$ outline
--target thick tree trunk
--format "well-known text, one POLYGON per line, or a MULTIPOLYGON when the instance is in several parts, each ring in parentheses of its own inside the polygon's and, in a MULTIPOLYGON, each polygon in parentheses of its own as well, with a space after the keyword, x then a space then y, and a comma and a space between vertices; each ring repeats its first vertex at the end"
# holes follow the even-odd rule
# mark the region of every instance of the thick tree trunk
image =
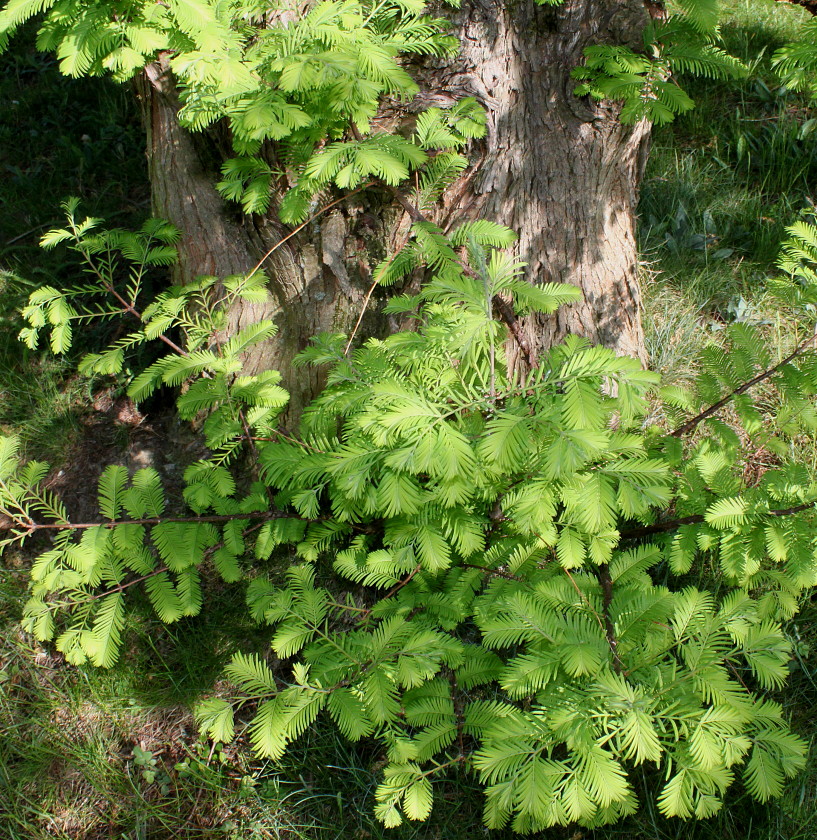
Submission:
MULTIPOLYGON (((549 317, 528 318, 523 326, 531 347, 541 351, 572 332, 644 360, 640 315, 634 226, 637 189, 648 137, 647 126, 623 127, 616 121, 616 108, 575 98, 570 70, 581 62, 583 47, 593 43, 637 43, 648 17, 640 0, 567 0, 559 7, 539 7, 532 1, 466 0, 453 23, 463 42, 461 54, 454 60, 421 67, 418 76, 424 91, 411 110, 473 94, 488 111, 488 137, 472 149, 472 166, 442 201, 436 220, 446 226, 477 216, 506 224, 519 233, 518 253, 527 263, 530 282, 569 282, 582 288, 584 300, 549 317)), ((401 212, 371 209, 377 197, 357 197, 320 217, 275 251, 265 265, 276 303, 271 308, 245 307, 233 313, 233 328, 262 317, 273 317, 281 329, 274 342, 247 360, 248 369, 278 368, 292 394, 292 420, 321 385, 315 373, 291 369, 291 359, 316 332, 350 332, 363 308, 370 280, 370 269, 409 221, 401 212)), ((178 280, 205 274, 224 275, 248 271, 288 232, 275 220, 274 208, 266 219, 249 219, 226 207, 214 190, 219 157, 204 137, 195 138, 177 125, 178 100, 165 66, 151 65, 141 85, 154 211, 184 230, 178 280)), ((362 334, 385 328, 370 309, 362 334)), ((512 362, 522 363, 511 346, 512 362)))
POLYGON ((519 234, 518 254, 527 264, 531 283, 566 282, 582 288, 584 300, 551 316, 526 319, 524 329, 531 347, 544 350, 572 332, 646 362, 640 316, 635 220, 639 179, 647 153, 648 125, 626 127, 617 123, 615 106, 575 98, 571 70, 581 62, 584 47, 594 43, 628 43, 637 46, 648 18, 642 1, 567 0, 558 7, 537 6, 533 2, 509 3, 498 0, 465 0, 458 21, 462 51, 448 78, 437 78, 437 89, 477 96, 487 107, 489 128, 483 156, 471 171, 467 186, 449 194, 446 207, 449 223, 463 217, 484 217, 507 225, 519 234))

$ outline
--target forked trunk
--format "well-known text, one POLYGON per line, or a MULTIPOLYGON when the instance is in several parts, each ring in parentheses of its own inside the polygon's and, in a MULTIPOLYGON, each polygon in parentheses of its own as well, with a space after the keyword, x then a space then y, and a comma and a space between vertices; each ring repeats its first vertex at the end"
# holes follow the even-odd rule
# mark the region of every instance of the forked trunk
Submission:
MULTIPOLYGON (((476 96, 488 110, 488 136, 471 150, 472 165, 444 197, 435 220, 445 227, 470 218, 487 218, 507 225, 519 233, 518 254, 527 263, 530 282, 569 282, 582 288, 584 300, 553 315, 527 318, 522 326, 533 349, 543 350, 573 332, 626 354, 645 359, 640 317, 634 226, 638 184, 648 141, 647 126, 623 127, 616 121, 616 107, 575 98, 570 72, 581 60, 584 46, 600 42, 637 44, 648 17, 640 0, 567 0, 559 7, 540 7, 531 0, 514 4, 490 0, 466 0, 452 22, 463 46, 456 60, 423 65, 417 76, 424 91, 410 109, 448 103, 464 95, 476 96)), ((350 332, 363 309, 370 283, 370 269, 398 239, 408 220, 401 210, 377 206, 380 196, 355 196, 315 220, 277 249, 264 265, 275 300, 271 307, 245 306, 233 312, 232 329, 263 317, 272 317, 281 329, 274 340, 247 358, 247 369, 279 368, 293 397, 289 417, 293 422, 321 384, 315 372, 291 368, 291 360, 318 331, 350 332)), ((214 141, 205 136, 194 137, 177 124, 178 99, 167 68, 160 62, 150 67, 139 85, 148 136, 147 149, 155 212, 184 231, 177 279, 182 282, 202 274, 225 275, 249 271, 288 231, 275 219, 275 207, 266 218, 248 218, 225 206, 214 189, 221 157, 214 141)), ((382 331, 386 325, 371 306, 359 334, 382 331)), ((513 364, 522 364, 514 345, 509 347, 513 364)))
MULTIPOLYGON (((309 338, 321 332, 349 332, 362 310, 367 290, 367 260, 356 255, 366 250, 370 223, 366 217, 359 226, 365 234, 355 237, 353 229, 361 217, 360 206, 350 202, 321 216, 265 258, 262 268, 270 278, 271 304, 265 305, 244 303, 232 309, 228 329, 234 331, 263 318, 272 318, 280 329, 273 340, 252 349, 245 358, 245 371, 250 374, 262 369, 279 369, 290 397, 286 420, 293 424, 321 385, 319 374, 311 368, 293 369, 292 358, 307 346, 309 338)), ((147 156, 154 214, 171 222, 183 232, 174 280, 182 285, 201 275, 227 276, 251 271, 271 248, 290 232, 276 220, 274 210, 266 218, 242 216, 234 206, 228 206, 214 189, 222 159, 217 141, 208 134, 195 135, 180 127, 177 117, 180 102, 165 58, 149 66, 137 85, 147 134, 147 156)))

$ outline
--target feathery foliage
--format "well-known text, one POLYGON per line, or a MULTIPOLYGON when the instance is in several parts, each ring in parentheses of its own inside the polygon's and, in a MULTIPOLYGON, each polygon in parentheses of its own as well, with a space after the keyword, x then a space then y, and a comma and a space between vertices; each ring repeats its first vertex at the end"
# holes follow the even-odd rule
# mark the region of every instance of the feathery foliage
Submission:
MULTIPOLYGON (((332 185, 343 190, 379 185, 393 188, 415 174, 416 206, 422 210, 467 164, 461 152, 466 142, 485 133, 485 114, 475 101, 467 97, 448 109, 432 108, 419 113, 411 137, 399 126, 388 130, 375 121, 384 98, 407 105, 420 90, 401 59, 406 56, 451 56, 457 51, 457 40, 446 33, 448 21, 430 15, 423 0, 323 0, 303 10, 256 0, 171 0, 167 3, 60 0, 8 0, 0 11, 0 50, 22 23, 41 14, 38 48, 56 52, 62 72, 74 76, 107 74, 124 81, 153 63, 154 73, 172 72, 184 103, 178 115, 182 125, 197 131, 225 120, 235 155, 224 161, 217 188, 224 198, 240 203, 245 213, 267 213, 273 198, 281 221, 295 225, 308 217, 316 196, 332 185)), ((667 20, 645 27, 643 50, 605 43, 586 47, 584 65, 575 69, 577 95, 622 101, 620 120, 665 123, 694 105, 677 81, 678 73, 692 73, 714 79, 744 73, 743 65, 718 47, 717 0, 685 0, 667 20)), ((536 0, 541 5, 561 6, 561 0, 536 0)), ((796 53, 785 59, 790 64, 802 64, 796 53)))
MULTIPOLYGON (((241 354, 276 330, 263 320, 226 339, 225 312, 236 297, 260 302, 267 294, 263 275, 203 279, 141 303, 144 272, 175 259, 176 230, 154 219, 136 233, 105 230, 67 204, 68 226, 45 235, 44 246, 69 243, 89 265, 88 281, 68 290, 40 288, 29 299, 21 338, 34 349, 46 333, 53 352, 65 353, 79 324, 129 316, 134 330, 81 363, 84 373, 127 377, 130 397, 141 401, 162 385, 179 388, 179 416, 201 418, 210 456, 185 472, 184 514, 171 517, 158 473, 108 468, 99 481, 99 522, 71 523, 60 500, 44 487, 45 464, 19 462, 13 438, 0 438, 0 511, 7 522, 5 545, 48 531, 54 539, 33 565, 24 625, 40 640, 52 640, 69 662, 111 667, 122 642, 129 588, 142 585, 161 620, 170 623, 203 609, 202 570, 210 563, 227 582, 247 578, 248 610, 271 634, 277 670, 258 657, 236 655, 227 675, 241 689, 234 702, 208 699, 196 711, 201 730, 219 742, 235 736, 234 705, 256 703, 248 735, 256 752, 275 760, 322 715, 351 740, 377 738, 387 757, 374 809, 385 825, 427 818, 445 769, 461 764, 485 786, 485 826, 527 832, 576 822, 589 827, 614 821, 638 807, 632 778, 643 764, 656 767, 658 809, 667 816, 706 817, 717 811, 738 773, 750 795, 765 802, 802 766, 805 747, 767 694, 785 682, 790 647, 781 626, 817 582, 813 515, 817 486, 804 468, 786 461, 791 436, 814 432, 817 365, 805 342, 783 361, 771 360, 756 332, 741 323, 730 327, 727 345, 706 349, 698 378, 689 388, 665 387, 633 361, 574 337, 547 352, 525 374, 508 366, 504 349, 519 313, 554 311, 578 295, 570 285, 528 285, 507 253, 513 233, 484 219, 445 232, 423 216, 465 167, 464 147, 486 130, 483 109, 472 99, 418 113, 412 132, 383 132, 373 124, 384 96, 406 103, 418 90, 400 57, 450 54, 456 45, 420 0, 341 0, 314 4, 296 21, 256 0, 80 3, 75 0, 9 0, 0 12, 0 45, 22 22, 42 13, 39 47, 57 52, 64 73, 128 78, 152 61, 173 72, 182 92, 181 121, 195 130, 226 120, 236 155, 224 163, 219 191, 250 214, 266 212, 276 191, 281 220, 301 223, 322 191, 376 185, 408 194, 416 211, 407 241, 375 269, 376 282, 389 286, 422 266, 431 279, 417 295, 393 298, 387 310, 412 315, 416 328, 352 348, 345 335, 318 335, 299 362, 324 368, 327 386, 306 411, 296 436, 279 431, 276 420, 287 399, 275 371, 241 376, 241 354), (741 461, 747 439, 777 454, 781 464, 747 486, 741 461), (130 372, 133 350, 155 340, 170 351, 137 375, 130 372), (751 387, 763 383, 777 402, 774 429, 762 420, 751 387), (286 554, 284 575, 267 579, 251 567, 286 554), (678 424, 673 433, 647 423, 656 412, 678 424), (243 457, 253 461, 258 481, 239 474, 243 457)), ((718 45, 715 0, 683 0, 676 15, 647 28, 643 52, 610 44, 588 47, 577 94, 622 101, 621 120, 665 122, 693 106, 673 76, 688 71, 714 79, 743 71, 718 45)), ((817 233, 800 224, 783 251, 780 298, 812 318, 817 233)), ((807 72, 810 53, 791 49, 779 57, 785 73, 807 72)))
POLYGON ((641 53, 620 45, 599 45, 586 48, 584 64, 573 71, 573 76, 582 82, 574 91, 579 95, 589 95, 596 99, 612 99, 622 101, 620 120, 626 124, 645 119, 657 124, 664 124, 694 107, 694 102, 677 82, 677 74, 692 74, 709 79, 737 78, 746 72, 742 63, 719 47, 717 3, 709 0, 692 0, 680 5, 679 12, 671 15, 664 21, 651 23, 644 32, 644 48, 641 53))
MULTIPOLYGON (((120 645, 129 588, 143 584, 159 616, 168 623, 202 609, 201 568, 208 560, 227 581, 246 577, 249 613, 272 630, 275 671, 261 657, 236 655, 227 675, 241 689, 234 702, 206 699, 196 711, 202 731, 222 742, 236 733, 233 705, 257 703, 248 735, 256 752, 275 760, 321 716, 349 739, 376 738, 388 758, 376 796, 376 815, 388 825, 427 818, 446 768, 461 764, 485 786, 485 825, 528 832, 575 822, 588 826, 612 822, 639 807, 632 778, 642 765, 655 766, 657 808, 667 816, 703 818, 716 812, 738 774, 751 795, 765 802, 803 765, 805 747, 767 694, 785 683, 790 647, 780 623, 796 614, 800 596, 817 585, 813 515, 817 486, 803 467, 784 461, 787 439, 813 431, 817 364, 805 345, 776 365, 745 323, 731 327, 729 349, 710 348, 690 389, 666 388, 634 361, 574 337, 547 352, 527 374, 509 369, 504 356, 509 324, 494 316, 498 295, 512 299, 515 310, 551 311, 577 294, 571 286, 525 286, 518 265, 502 251, 513 235, 484 221, 463 225, 447 236, 429 223, 416 223, 408 263, 425 265, 433 277, 415 298, 396 298, 391 308, 415 314, 415 328, 347 350, 345 335, 318 336, 299 361, 327 368, 327 387, 306 410, 297 436, 279 434, 274 417, 286 400, 270 373, 241 377, 239 353, 269 328, 257 325, 241 339, 220 339, 220 305, 232 295, 264 295, 262 284, 239 277, 170 291, 142 310, 113 281, 116 260, 151 259, 150 244, 78 219, 71 204, 69 226, 45 237, 70 241, 98 271, 98 282, 64 292, 35 292, 26 310, 29 343, 73 320, 111 316, 125 299, 139 322, 130 342, 83 361, 85 370, 121 371, 129 348, 179 329, 188 339, 131 380, 130 393, 140 399, 161 383, 186 386, 178 399, 182 416, 210 415, 204 426, 214 454, 185 473, 187 514, 170 517, 157 473, 111 467, 100 477, 100 523, 71 525, 59 500, 43 488, 44 464, 20 464, 11 438, 0 445, 0 510, 10 523, 5 544, 48 530, 54 542, 35 562, 24 623, 40 640, 54 639, 69 661, 110 666, 120 645), (748 439, 780 454, 780 464, 747 487, 740 461, 748 439), (247 558, 270 558, 280 546, 290 551, 283 580, 251 573, 247 558), (774 385, 777 428, 760 423, 750 384, 774 385), (260 480, 247 486, 235 474, 241 449, 257 461, 260 480), (680 424, 672 433, 645 424, 657 403, 680 424), (113 297, 114 305, 87 304, 83 295, 113 297), (718 569, 716 586, 704 585, 712 568, 718 569)), ((795 303, 813 286, 815 230, 798 225, 783 252, 781 287, 795 303)), ((154 221, 149 227, 172 242, 168 228, 154 221)))

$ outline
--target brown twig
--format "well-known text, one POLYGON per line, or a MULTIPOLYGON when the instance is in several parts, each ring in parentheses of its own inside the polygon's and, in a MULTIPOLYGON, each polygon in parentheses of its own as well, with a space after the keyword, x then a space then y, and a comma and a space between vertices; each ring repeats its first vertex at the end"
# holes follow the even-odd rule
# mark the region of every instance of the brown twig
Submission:
MULTIPOLYGON (((620 531, 620 539, 632 539, 670 531, 687 524, 697 524, 705 521, 705 514, 696 514, 641 527, 620 531)), ((763 515, 776 517, 789 516, 815 507, 817 500, 786 508, 766 511, 763 515)))
POLYGON ((505 323, 523 354, 529 367, 534 368, 537 363, 537 358, 526 337, 520 328, 518 320, 510 304, 499 296, 494 296, 492 300, 494 306, 499 314, 504 324, 505 323))
MULTIPOLYGON (((187 517, 155 517, 88 523, 28 523, 17 520, 6 530, 10 530, 16 525, 19 529, 31 532, 45 530, 81 530, 99 527, 112 529, 120 525, 157 525, 165 523, 212 523, 225 522, 244 519, 253 520, 268 520, 288 518, 305 519, 295 514, 288 513, 281 511, 257 511, 253 512, 217 515, 218 514, 187 517)), ((319 519, 308 519, 307 521, 319 521, 319 519)))
POLYGON ((344 354, 348 356, 351 346, 362 321, 373 293, 377 286, 379 281, 376 278, 368 290, 366 295, 359 315, 345 347, 344 354))
POLYGON ((596 572, 602 591, 602 607, 605 635, 612 654, 612 663, 613 671, 618 675, 622 670, 622 664, 617 649, 617 639, 615 633, 615 628, 610 615, 610 608, 613 598, 613 583, 608 564, 604 563, 598 566, 596 572))
MULTIPOLYGON (((380 601, 384 601, 391 597, 410 582, 416 574, 420 572, 422 568, 422 564, 418 564, 411 572, 388 592, 380 601)), ((364 618, 371 614, 373 608, 364 609, 362 616, 364 618)))
POLYGON ((519 582, 523 582, 523 579, 510 573, 504 572, 500 570, 493 569, 473 564, 463 563, 459 564, 464 568, 469 568, 479 570, 488 574, 519 582))
POLYGON ((720 400, 672 431, 671 436, 679 437, 693 430, 704 420, 713 415, 734 398, 744 393, 755 385, 765 380, 806 350, 817 338, 817 332, 799 344, 795 350, 774 366, 759 374, 736 388, 720 400))
POLYGON ((125 591, 128 588, 170 570, 167 566, 162 566, 146 574, 126 582, 121 583, 116 586, 102 592, 89 596, 86 601, 95 601, 113 594, 125 591))
POLYGON ((364 300, 362 308, 345 348, 344 355, 348 354, 366 311, 372 295, 389 265, 393 262, 409 241, 410 235, 410 230, 409 228, 401 243, 389 259, 380 274, 376 276, 368 291, 364 300))
POLYGON ((392 596, 411 581, 415 575, 421 571, 423 565, 418 564, 411 572, 388 592, 382 600, 386 600, 392 596))
MULTIPOLYGON (((143 314, 136 309, 133 304, 126 299, 109 283, 105 283, 106 291, 114 297, 123 307, 125 312, 131 315, 141 322, 144 322, 143 314)), ((166 336, 161 334, 156 337, 163 342, 180 355, 187 357, 190 354, 166 336)))
MULTIPOLYGON (((103 592, 90 596, 87 600, 92 601, 100 599, 117 592, 121 592, 130 587, 160 574, 171 570, 165 565, 153 570, 149 573, 126 582, 122 583, 103 592)), ((203 559, 207 559, 213 555, 217 550, 224 546, 224 540, 205 550, 203 559)), ((246 537, 263 526, 259 524, 247 528, 242 531, 242 537, 246 537)))
POLYGON ((333 207, 376 183, 372 180, 360 186, 338 198, 321 208, 300 224, 295 227, 292 231, 269 249, 251 271, 247 274, 247 278, 251 277, 260 269, 263 264, 276 250, 293 237, 301 230, 321 215, 333 207))
MULTIPOLYGON (((424 222, 428 220, 416 206, 409 201, 405 194, 396 187, 387 183, 381 179, 377 177, 373 179, 373 183, 387 190, 407 213, 413 222, 424 222)), ((354 122, 350 121, 349 125, 351 134, 357 142, 363 142, 363 137, 354 122)))
POLYGON ((601 617, 593 607, 589 599, 581 590, 569 569, 563 568, 564 571, 580 598, 587 606, 593 614, 602 632, 606 634, 605 625, 601 617))

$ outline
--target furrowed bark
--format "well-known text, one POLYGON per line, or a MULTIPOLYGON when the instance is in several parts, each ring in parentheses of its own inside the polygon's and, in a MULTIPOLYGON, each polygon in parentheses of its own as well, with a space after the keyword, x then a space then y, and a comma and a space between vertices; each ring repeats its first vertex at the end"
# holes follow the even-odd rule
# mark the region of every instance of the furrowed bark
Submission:
MULTIPOLYGON (((585 300, 551 315, 520 319, 508 351, 512 368, 526 368, 540 353, 572 332, 645 361, 640 315, 634 225, 638 186, 648 143, 648 126, 622 127, 616 119, 617 107, 574 97, 570 70, 581 62, 583 47, 600 42, 637 44, 648 17, 640 0, 566 0, 560 7, 540 7, 531 0, 504 4, 496 0, 466 0, 461 10, 449 14, 463 49, 453 60, 424 62, 416 71, 423 92, 412 104, 384 110, 384 122, 398 122, 428 106, 449 104, 466 95, 476 96, 488 110, 488 136, 471 149, 472 165, 444 197, 433 218, 446 228, 468 219, 485 218, 507 225, 518 233, 517 253, 528 265, 528 277, 533 283, 566 282, 581 287, 585 300)), ((322 383, 316 371, 292 368, 291 360, 318 331, 350 332, 364 306, 374 264, 403 237, 410 215, 388 191, 374 189, 339 205, 291 238, 265 263, 275 303, 269 307, 241 306, 232 314, 230 330, 269 316, 280 326, 278 337, 246 358, 247 371, 277 367, 293 397, 287 420, 293 424, 322 383)), ((193 136, 178 124, 179 101, 165 58, 150 66, 140 82, 154 211, 184 231, 177 281, 185 282, 201 274, 224 275, 249 271, 267 250, 289 233, 276 219, 276 195, 267 217, 242 217, 237 209, 227 208, 214 189, 222 152, 208 135, 193 136)), ((356 338, 385 332, 387 323, 370 304, 356 338)))
MULTIPOLYGON (((649 17, 641 2, 566 1, 559 7, 541 7, 531 2, 503 3, 498 0, 466 0, 456 21, 462 45, 461 56, 437 77, 437 91, 476 96, 487 108, 489 132, 480 158, 464 183, 450 191, 446 201, 446 220, 450 224, 462 218, 483 217, 506 225, 519 233, 518 254, 528 264, 527 275, 533 283, 566 282, 580 287, 585 300, 551 315, 525 319, 522 327, 535 354, 574 333, 646 362, 640 315, 635 221, 638 187, 646 158, 650 130, 645 122, 629 128, 616 121, 617 106, 576 98, 570 70, 581 63, 584 46, 604 42, 637 45, 649 17)), ((509 347, 513 363, 525 364, 518 347, 509 347)))

